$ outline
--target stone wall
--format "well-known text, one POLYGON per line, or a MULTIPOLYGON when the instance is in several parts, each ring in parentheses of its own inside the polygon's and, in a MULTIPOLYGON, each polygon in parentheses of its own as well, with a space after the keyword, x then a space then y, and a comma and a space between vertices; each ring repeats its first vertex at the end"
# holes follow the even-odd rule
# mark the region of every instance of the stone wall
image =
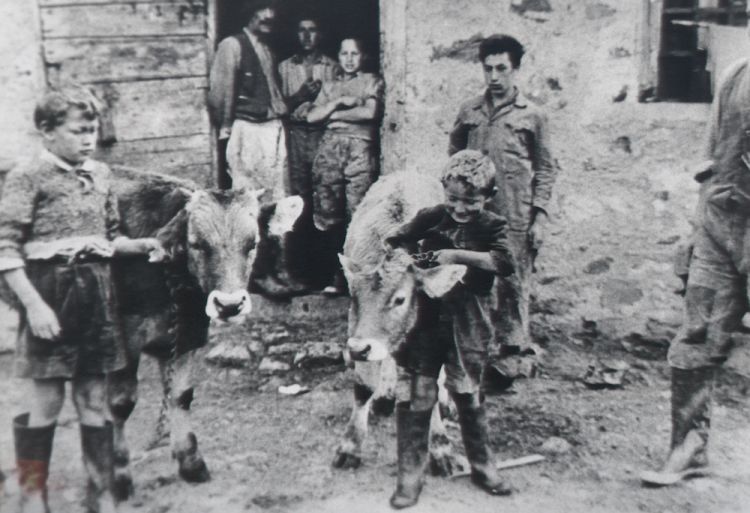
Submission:
POLYGON ((35 151, 37 141, 31 116, 36 98, 44 86, 44 80, 39 41, 38 9, 35 1, 25 0, 3 0, 0 4, 0 78, 0 113, 0 162, 12 160, 35 151))
POLYGON ((671 272, 672 254, 689 232, 688 218, 695 203, 696 187, 685 167, 699 158, 702 135, 708 104, 637 103, 641 2, 606 0, 409 0, 408 6, 406 98, 405 105, 406 168, 438 173, 446 158, 447 138, 461 101, 483 91, 482 69, 476 59, 478 41, 484 36, 504 32, 516 36, 527 49, 518 77, 520 87, 528 98, 546 109, 550 117, 554 151, 562 169, 552 215, 554 222, 538 262, 536 310, 544 317, 570 325, 573 333, 585 319, 619 337, 634 333, 663 336, 662 327, 679 323, 681 300, 672 292, 680 285, 671 272))

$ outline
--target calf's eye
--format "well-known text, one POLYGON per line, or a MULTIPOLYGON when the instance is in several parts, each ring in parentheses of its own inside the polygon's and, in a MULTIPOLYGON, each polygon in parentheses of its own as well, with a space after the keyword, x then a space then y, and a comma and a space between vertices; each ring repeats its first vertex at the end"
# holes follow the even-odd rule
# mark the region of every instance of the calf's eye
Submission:
POLYGON ((400 306, 404 304, 406 299, 405 297, 401 296, 394 298, 394 306, 400 306))

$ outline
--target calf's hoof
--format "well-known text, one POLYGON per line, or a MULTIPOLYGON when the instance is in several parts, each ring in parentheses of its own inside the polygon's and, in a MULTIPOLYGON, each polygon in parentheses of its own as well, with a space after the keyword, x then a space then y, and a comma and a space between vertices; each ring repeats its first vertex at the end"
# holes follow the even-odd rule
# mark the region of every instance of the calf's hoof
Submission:
POLYGON ((132 478, 129 472, 119 472, 116 468, 112 491, 115 498, 118 502, 122 502, 128 500, 134 492, 134 487, 132 478))
POLYGON ((174 452, 174 457, 178 460, 179 476, 187 482, 196 483, 201 483, 209 481, 211 477, 207 467, 197 447, 197 439, 193 433, 188 433, 188 447, 183 450, 178 450, 174 452))
POLYGON ((332 465, 334 468, 343 469, 355 469, 360 467, 361 463, 361 458, 358 456, 342 450, 338 450, 334 458, 332 465))

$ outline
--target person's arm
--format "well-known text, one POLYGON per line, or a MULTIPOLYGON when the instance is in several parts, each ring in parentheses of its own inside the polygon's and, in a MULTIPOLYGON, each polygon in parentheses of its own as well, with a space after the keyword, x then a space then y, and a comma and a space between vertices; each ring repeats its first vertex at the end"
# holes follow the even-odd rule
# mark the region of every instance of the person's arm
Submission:
POLYGON ((366 122, 373 121, 377 116, 378 109, 377 100, 370 98, 365 101, 364 105, 358 106, 343 110, 336 110, 330 115, 329 119, 333 121, 342 121, 355 123, 358 122, 366 122))
POLYGON ((488 251, 480 251, 457 249, 448 249, 435 252, 436 261, 441 264, 461 264, 491 272, 500 276, 507 276, 513 274, 516 268, 516 262, 508 242, 506 229, 507 223, 503 217, 492 215, 486 218, 479 230, 477 236, 484 240, 488 247, 488 251))
POLYGON ((324 84, 307 114, 307 122, 312 124, 316 123, 320 123, 328 120, 334 112, 341 108, 350 108, 358 105, 358 99, 352 96, 343 96, 332 98, 328 87, 324 84))
POLYGON ((216 129, 226 129, 231 128, 232 117, 234 108, 235 86, 235 79, 240 59, 240 49, 238 41, 233 36, 225 39, 219 44, 210 73, 209 80, 208 105, 212 120, 216 129))
POLYGON ((550 147, 548 123, 546 115, 540 113, 537 119, 534 136, 532 152, 531 153, 533 158, 532 165, 534 172, 532 183, 532 194, 533 208, 538 220, 540 212, 546 218, 548 215, 548 204, 552 195, 552 191, 559 169, 551 154, 550 147))
POLYGON ((383 244, 386 247, 392 249, 401 248, 411 253, 417 250, 418 243, 426 237, 427 231, 437 225, 442 217, 443 211, 441 207, 429 207, 419 211, 412 220, 393 230, 384 237, 383 244))
POLYGON ((452 155, 467 148, 468 142, 468 127, 464 122, 464 110, 463 106, 459 111, 449 136, 449 145, 448 154, 452 155))
POLYGON ((25 240, 28 231, 33 222, 37 190, 33 176, 17 168, 8 173, 0 202, 0 275, 23 306, 30 330, 35 337, 52 340, 60 334, 59 322, 53 310, 49 307, 29 280, 24 269, 24 259, 21 247, 25 240))
POLYGON ((354 123, 364 123, 373 121, 378 117, 379 111, 379 107, 382 103, 384 84, 383 80, 374 76, 371 82, 363 93, 359 104, 344 110, 338 110, 331 115, 330 120, 342 121, 354 123))

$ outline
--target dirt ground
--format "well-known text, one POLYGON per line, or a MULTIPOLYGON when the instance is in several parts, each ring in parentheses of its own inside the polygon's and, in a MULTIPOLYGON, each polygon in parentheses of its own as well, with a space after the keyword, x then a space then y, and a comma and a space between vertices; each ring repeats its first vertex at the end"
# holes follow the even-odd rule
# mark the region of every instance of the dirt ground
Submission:
MULTIPOLYGON (((548 350, 540 377, 516 382, 508 392, 488 398, 493 446, 503 460, 541 452, 541 444, 554 435, 570 443, 568 452, 546 453, 546 462, 503 472, 517 491, 511 498, 489 498, 464 479, 429 478, 416 512, 580 512, 714 513, 747 512, 750 496, 750 433, 747 397, 750 381, 732 373, 724 375, 717 397, 711 455, 716 471, 715 477, 698 479, 672 489, 645 489, 638 486, 637 473, 658 463, 665 455, 669 434, 669 391, 662 346, 643 345, 639 351, 626 352, 620 341, 601 334, 580 335, 537 323, 535 333, 548 350), (614 360, 629 363, 623 389, 590 391, 579 381, 590 362, 614 360)), ((375 418, 371 424, 371 436, 364 448, 363 467, 353 471, 337 471, 329 465, 348 417, 351 393, 348 372, 343 365, 290 373, 270 381, 252 368, 232 369, 201 365, 193 408, 195 428, 214 479, 207 484, 193 485, 180 481, 166 445, 146 452, 161 401, 156 363, 147 359, 141 367, 141 397, 127 430, 131 443, 136 491, 130 506, 143 513, 198 513, 256 511, 283 512, 389 512, 387 501, 395 482, 395 424, 392 418, 375 418), (310 385, 312 392, 293 398, 276 393, 277 384, 295 382, 310 385)), ((84 475, 78 445, 78 431, 72 406, 65 406, 54 451, 50 484, 51 504, 55 512, 79 512, 84 475)), ((10 513, 16 500, 12 455, 11 414, 18 410, 24 395, 24 383, 11 379, 12 356, 0 356, 0 377, 5 385, 0 400, 0 466, 9 476, 0 512, 10 513)), ((221 335, 243 345, 250 334, 246 328, 235 328, 221 335)), ((448 423, 454 443, 460 439, 456 424, 448 423)), ((343 336, 343 322, 327 328, 343 336)))

